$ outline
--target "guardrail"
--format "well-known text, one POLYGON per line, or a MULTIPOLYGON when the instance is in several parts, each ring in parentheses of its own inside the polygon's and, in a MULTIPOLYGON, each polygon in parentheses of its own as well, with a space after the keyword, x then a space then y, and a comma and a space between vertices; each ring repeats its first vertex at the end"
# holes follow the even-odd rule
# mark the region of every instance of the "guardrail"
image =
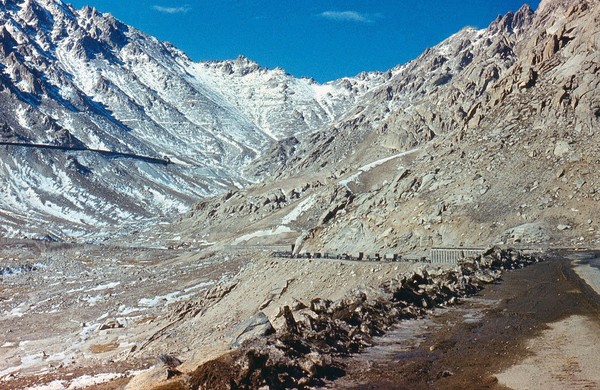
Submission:
POLYGON ((485 248, 432 248, 430 251, 430 257, 431 263, 440 264, 457 264, 459 260, 467 258, 476 256, 482 254, 485 250, 485 248))

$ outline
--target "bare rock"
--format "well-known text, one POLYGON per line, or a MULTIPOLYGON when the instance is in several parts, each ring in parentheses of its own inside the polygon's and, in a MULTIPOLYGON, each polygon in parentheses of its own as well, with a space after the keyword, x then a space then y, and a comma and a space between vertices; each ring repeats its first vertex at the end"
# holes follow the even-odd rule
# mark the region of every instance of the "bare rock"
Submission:
POLYGON ((555 156, 560 157, 571 154, 573 151, 571 147, 568 142, 564 141, 558 141, 556 144, 553 152, 555 156))
POLYGON ((244 341, 268 335, 274 333, 275 331, 267 316, 262 312, 258 312, 257 314, 235 326, 232 332, 233 339, 230 344, 232 347, 239 347, 244 341))
POLYGON ((103 324, 99 326, 98 330, 103 331, 101 330, 113 329, 124 328, 124 325, 120 322, 117 320, 108 320, 103 323, 103 324))

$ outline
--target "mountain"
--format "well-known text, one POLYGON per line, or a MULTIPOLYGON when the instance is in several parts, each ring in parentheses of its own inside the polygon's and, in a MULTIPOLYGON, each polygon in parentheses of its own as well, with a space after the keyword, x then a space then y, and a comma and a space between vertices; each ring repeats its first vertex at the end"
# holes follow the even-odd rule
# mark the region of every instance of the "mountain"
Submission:
POLYGON ((189 245, 204 243, 231 244, 296 242, 298 250, 357 251, 373 248, 383 251, 419 251, 434 245, 481 245, 508 241, 544 245, 550 242, 597 243, 597 158, 599 109, 598 84, 598 5, 591 1, 544 0, 536 12, 527 6, 499 17, 483 30, 465 28, 410 62, 385 72, 366 73, 320 85, 310 79, 292 77, 280 69, 267 69, 242 56, 232 60, 195 63, 177 49, 90 7, 79 10, 54 0, 2 1, 0 44, 0 140, 1 156, 0 228, 3 235, 60 238, 112 236, 132 232, 141 244, 183 240, 189 245), (149 225, 149 221, 176 220, 176 225, 149 225))
POLYGON ((261 178, 260 171, 244 172, 250 162, 256 160, 278 140, 299 137, 333 122, 345 111, 356 103, 373 87, 387 80, 392 73, 373 73, 321 85, 309 79, 297 79, 280 69, 268 70, 243 57, 230 61, 194 62, 177 49, 90 7, 78 10, 57 0, 2 0, 0 10, 0 138, 3 151, 0 157, 0 180, 3 190, 0 194, 0 234, 10 236, 30 234, 37 237, 74 237, 156 217, 171 217, 185 211, 197 198, 245 186, 261 178), (50 144, 59 148, 39 148, 50 144))
POLYGON ((269 169, 275 179, 251 188, 200 202, 174 229, 187 232, 181 239, 238 244, 285 244, 295 242, 297 251, 402 253, 427 250, 432 246, 482 246, 499 243, 530 246, 565 245, 597 246, 600 241, 598 214, 600 174, 597 169, 600 121, 600 61, 599 2, 583 0, 573 1, 545 0, 536 12, 526 5, 514 13, 500 16, 485 30, 464 29, 407 64, 395 69, 389 80, 369 93, 368 98, 341 116, 339 120, 303 138, 290 149, 284 140, 258 162, 260 169, 269 169))

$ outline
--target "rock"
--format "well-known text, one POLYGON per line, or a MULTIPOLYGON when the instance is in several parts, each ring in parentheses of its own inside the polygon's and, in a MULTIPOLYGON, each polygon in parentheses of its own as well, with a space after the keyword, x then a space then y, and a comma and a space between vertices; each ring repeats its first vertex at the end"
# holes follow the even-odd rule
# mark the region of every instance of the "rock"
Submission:
POLYGON ((298 332, 298 326, 296 322, 292 313, 291 309, 287 305, 283 307, 283 315, 285 322, 285 327, 287 331, 293 334, 297 334, 298 332))
POLYGON ((325 313, 331 304, 331 302, 330 301, 318 298, 317 298, 313 300, 312 300, 310 305, 310 309, 314 312, 319 313, 325 313))
POLYGON ((205 295, 205 299, 220 299, 227 295, 230 292, 237 286, 237 282, 232 282, 234 283, 230 283, 221 285, 221 284, 207 291, 205 295))
POLYGON ((447 377, 453 376, 455 374, 451 371, 449 370, 445 370, 439 373, 438 374, 438 378, 447 377))
POLYGON ((108 320, 99 326, 98 330, 100 331, 110 329, 124 328, 124 325, 119 322, 120 321, 114 320, 108 320))
POLYGON ((544 242, 550 239, 550 235, 547 231, 545 226, 541 223, 536 223, 535 222, 521 225, 514 227, 505 231, 503 236, 505 241, 511 242, 522 242, 526 243, 537 242, 544 242))
POLYGON ((431 173, 424 176, 423 177, 421 181, 421 184, 416 192, 420 192, 426 189, 433 184, 433 183, 436 179, 436 174, 431 173))
POLYGON ((570 154, 574 151, 573 150, 567 141, 558 141, 555 146, 553 153, 554 155, 558 157, 562 157, 566 155, 570 154))
POLYGON ((570 225, 564 224, 559 224, 558 226, 557 224, 557 229, 562 231, 571 229, 572 227, 570 225))
POLYGON ((324 360, 322 356, 315 352, 313 352, 308 354, 302 359, 300 363, 300 367, 308 374, 312 377, 315 377, 317 373, 319 368, 321 368, 324 364, 324 360))
POLYGON ((182 364, 182 361, 176 357, 172 355, 166 354, 160 354, 158 358, 158 362, 167 367, 174 368, 182 364))
POLYGON ((263 312, 259 312, 247 320, 242 322, 235 326, 232 332, 233 339, 230 345, 234 347, 239 347, 243 342, 247 340, 264 336, 274 333, 275 331, 267 316, 263 312))

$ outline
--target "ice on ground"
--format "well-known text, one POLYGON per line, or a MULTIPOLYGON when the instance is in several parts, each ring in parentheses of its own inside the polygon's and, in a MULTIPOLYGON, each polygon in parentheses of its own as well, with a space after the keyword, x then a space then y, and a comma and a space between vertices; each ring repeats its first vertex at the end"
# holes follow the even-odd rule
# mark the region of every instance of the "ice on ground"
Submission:
POLYGON ((387 162, 391 160, 411 154, 419 150, 420 149, 416 148, 391 156, 378 160, 372 162, 361 167, 357 169, 357 172, 350 176, 338 182, 339 185, 347 186, 350 183, 355 181, 361 174, 369 171, 374 168, 387 162))
POLYGON ((119 285, 121 283, 119 282, 113 282, 102 285, 100 285, 94 288, 90 289, 90 291, 99 291, 113 288, 119 285))
POLYGON ((241 243, 249 240, 255 238, 280 234, 293 232, 293 230, 286 226, 278 226, 277 228, 273 229, 266 230, 262 230, 247 234, 239 237, 233 241, 233 245, 237 245, 241 243))
POLYGON ((9 317, 22 317, 25 313, 24 314, 26 303, 21 303, 20 305, 12 309, 10 312, 9 312, 5 314, 9 317))
POLYGON ((84 375, 73 380, 71 382, 67 389, 70 390, 81 389, 85 388, 110 381, 116 379, 124 377, 124 374, 112 373, 102 373, 104 374, 93 375, 95 376, 88 375, 84 375))
POLYGON ((165 304, 169 304, 177 301, 183 299, 177 295, 181 294, 181 291, 176 291, 171 293, 163 295, 152 297, 154 298, 143 298, 138 301, 138 305, 145 307, 152 307, 156 306, 161 302, 165 301, 165 304))
POLYGON ((85 301, 87 301, 90 306, 93 306, 98 302, 103 299, 103 295, 98 295, 94 296, 88 296, 82 299, 85 301))
POLYGON ((214 281, 205 281, 207 282, 202 282, 196 285, 188 287, 184 289, 184 292, 188 293, 188 292, 199 289, 208 287, 214 285, 214 281))
POLYGON ((315 198, 313 194, 296 206, 289 214, 282 218, 281 223, 285 225, 294 221, 301 215, 312 207, 315 202, 315 198))
POLYGON ((70 380, 56 380, 42 385, 38 385, 26 388, 26 390, 73 390, 82 389, 114 380, 125 376, 124 374, 110 373, 102 373, 104 374, 90 375, 86 375, 70 380))
POLYGON ((46 384, 27 387, 26 390, 64 390, 68 388, 66 387, 65 386, 65 381, 57 380, 52 381, 46 384))
POLYGON ((0 377, 3 377, 9 374, 21 371, 27 368, 39 365, 43 362, 43 358, 42 354, 36 354, 34 355, 27 355, 20 358, 21 361, 19 366, 9 367, 1 371, 0 372, 0 377))
POLYGON ((143 308, 135 307, 130 307, 123 305, 119 308, 118 314, 123 315, 123 316, 136 312, 143 310, 145 310, 143 308))

